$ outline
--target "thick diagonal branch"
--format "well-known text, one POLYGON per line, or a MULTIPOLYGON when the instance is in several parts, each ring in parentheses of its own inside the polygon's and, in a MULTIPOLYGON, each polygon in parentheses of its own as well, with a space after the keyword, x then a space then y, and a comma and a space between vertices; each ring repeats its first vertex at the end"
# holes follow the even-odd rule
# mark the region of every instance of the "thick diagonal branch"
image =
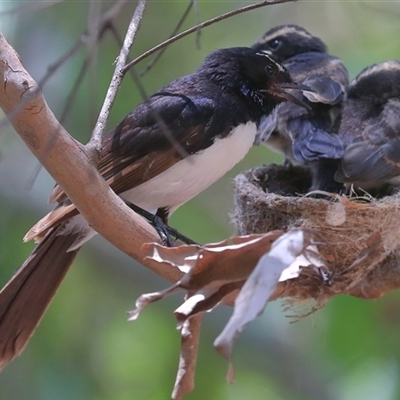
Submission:
POLYGON ((141 249, 144 242, 158 241, 158 237, 153 228, 140 217, 131 211, 124 203, 108 186, 97 170, 85 150, 84 146, 71 137, 58 121, 48 106, 37 84, 24 68, 17 54, 0 32, 0 78, 2 83, 0 87, 0 106, 9 117, 14 128, 32 152, 64 190, 68 196, 93 228, 121 250, 165 278, 171 281, 176 281, 181 274, 172 268, 159 267, 153 262, 145 260, 141 249))

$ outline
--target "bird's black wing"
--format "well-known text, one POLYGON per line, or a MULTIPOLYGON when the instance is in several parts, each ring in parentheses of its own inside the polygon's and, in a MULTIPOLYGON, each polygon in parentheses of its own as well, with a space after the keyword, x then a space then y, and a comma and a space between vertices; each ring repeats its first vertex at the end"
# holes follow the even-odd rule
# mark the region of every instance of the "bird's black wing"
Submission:
POLYGON ((400 139, 393 139, 383 145, 378 147, 366 142, 357 142, 353 143, 347 147, 345 154, 339 165, 339 169, 335 175, 335 179, 340 182, 374 182, 381 181, 382 183, 396 176, 400 175, 400 139))
POLYGON ((324 129, 318 126, 312 119, 306 118, 295 118, 287 122, 287 129, 292 139, 293 154, 296 160, 303 163, 308 163, 320 160, 321 159, 338 159, 342 157, 344 153, 344 146, 341 140, 337 134, 328 132, 324 129))
MULTIPOLYGON (((103 147, 102 156, 98 166, 99 171, 113 190, 118 194, 139 185, 166 170, 180 160, 212 144, 215 131, 222 134, 224 129, 229 130, 229 122, 217 117, 215 100, 199 94, 192 90, 193 94, 185 95, 179 94, 178 89, 169 91, 165 90, 157 93, 134 109, 118 126, 103 137, 103 147)), ((51 194, 50 201, 62 201, 66 199, 65 195, 57 185, 51 194)))
POLYGON ((221 135, 227 134, 231 127, 228 119, 220 118, 215 102, 211 99, 200 96, 184 96, 163 92, 158 94, 151 106, 151 114, 146 110, 143 117, 138 109, 128 116, 107 139, 105 143, 105 156, 99 165, 99 170, 111 187, 117 194, 135 187, 161 173, 182 159, 212 145, 216 134, 221 135))

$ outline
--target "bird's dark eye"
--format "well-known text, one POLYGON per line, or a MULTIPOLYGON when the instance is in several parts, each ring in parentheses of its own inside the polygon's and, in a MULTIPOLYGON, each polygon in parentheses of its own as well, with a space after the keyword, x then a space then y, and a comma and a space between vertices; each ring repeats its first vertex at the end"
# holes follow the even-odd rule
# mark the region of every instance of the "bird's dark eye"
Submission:
POLYGON ((279 39, 272 39, 272 40, 268 42, 268 44, 271 49, 275 50, 280 46, 281 42, 279 39))
POLYGON ((272 77, 276 72, 276 67, 273 65, 269 64, 265 66, 265 69, 267 76, 272 77))

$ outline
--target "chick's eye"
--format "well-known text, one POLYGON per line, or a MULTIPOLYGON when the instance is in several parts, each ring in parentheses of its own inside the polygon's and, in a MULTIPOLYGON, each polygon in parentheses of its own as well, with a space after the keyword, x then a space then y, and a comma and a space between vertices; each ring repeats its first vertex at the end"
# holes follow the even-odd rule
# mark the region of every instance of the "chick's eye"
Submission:
POLYGON ((265 68, 266 74, 270 77, 271 77, 275 74, 276 70, 275 66, 269 64, 268 65, 267 64, 265 68))
POLYGON ((270 48, 274 50, 278 48, 280 46, 281 42, 279 39, 272 39, 268 44, 270 48))

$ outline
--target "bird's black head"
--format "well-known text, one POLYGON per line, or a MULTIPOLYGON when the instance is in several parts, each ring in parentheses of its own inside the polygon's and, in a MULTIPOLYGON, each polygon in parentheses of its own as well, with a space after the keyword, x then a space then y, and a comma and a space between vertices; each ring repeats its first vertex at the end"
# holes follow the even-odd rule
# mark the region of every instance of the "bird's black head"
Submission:
POLYGON ((282 62, 293 56, 308 52, 318 52, 325 53, 327 50, 326 45, 318 38, 313 36, 307 31, 305 29, 293 24, 276 26, 265 33, 252 47, 257 50, 267 51, 271 55, 280 62, 282 62))
POLYGON ((365 68, 365 69, 358 74, 349 87, 347 95, 348 99, 362 100, 383 103, 392 98, 400 98, 400 61, 395 60, 391 60, 379 64, 375 64, 365 68))
POLYGON ((222 90, 233 90, 241 96, 245 97, 250 104, 255 106, 264 113, 269 113, 279 103, 285 101, 292 101, 304 106, 306 105, 285 90, 287 89, 308 90, 304 85, 298 85, 293 82, 286 68, 272 58, 264 52, 245 47, 238 47, 236 48, 220 49, 210 54, 204 61, 199 70, 206 71, 210 80, 218 84, 222 90))

